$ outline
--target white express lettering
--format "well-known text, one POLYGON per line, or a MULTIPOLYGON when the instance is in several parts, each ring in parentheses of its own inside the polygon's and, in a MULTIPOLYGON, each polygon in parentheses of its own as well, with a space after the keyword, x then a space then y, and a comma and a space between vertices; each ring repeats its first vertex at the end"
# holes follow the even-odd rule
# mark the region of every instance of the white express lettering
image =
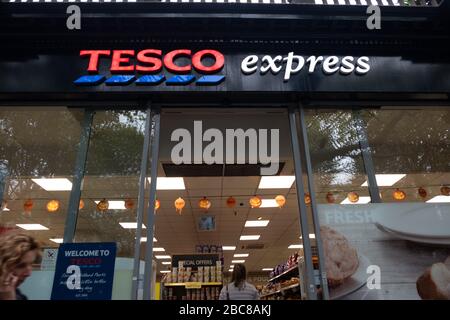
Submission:
POLYGON ((345 56, 342 60, 342 65, 340 69, 340 73, 346 75, 351 73, 354 71, 355 67, 353 63, 354 59, 352 56, 345 56))
POLYGON ((327 74, 332 74, 338 71, 339 70, 339 66, 336 65, 339 63, 339 58, 336 56, 330 56, 325 59, 323 65, 323 69, 326 75, 327 74))
POLYGON ((369 58, 365 56, 361 56, 357 61, 356 73, 359 74, 365 74, 370 71, 369 58))
POLYGON ((277 74, 284 69, 283 81, 288 81, 291 77, 291 75, 298 73, 307 65, 308 73, 312 73, 316 71, 316 68, 321 68, 326 75, 330 75, 338 72, 343 75, 349 75, 353 73, 360 75, 364 75, 370 71, 370 59, 366 56, 362 56, 356 59, 354 56, 345 56, 341 58, 337 56, 331 56, 324 58, 324 56, 310 56, 306 58, 298 55, 294 55, 294 52, 290 52, 284 57, 278 55, 274 57, 266 54, 260 61, 257 55, 251 55, 244 58, 241 64, 241 69, 244 74, 249 75, 254 73, 259 70, 261 75, 265 75, 270 70, 272 74, 277 74))
POLYGON ((247 56, 242 62, 241 65, 241 69, 244 73, 245 74, 250 74, 256 71, 258 67, 257 68, 258 57, 255 55, 249 55, 251 56, 247 56))
POLYGON ((293 52, 289 52, 288 56, 282 60, 286 61, 286 66, 285 70, 284 79, 285 81, 290 79, 291 74, 295 74, 299 72, 303 67, 305 63, 305 59, 301 56, 296 55, 295 56, 293 52), (293 70, 292 67, 295 60, 297 64, 297 65, 293 70))
POLYGON ((262 65, 260 69, 260 73, 263 74, 264 74, 269 70, 271 70, 272 73, 276 74, 282 69, 282 65, 277 66, 277 64, 276 63, 281 61, 284 59, 280 55, 273 58, 271 56, 267 55, 262 58, 262 65), (265 65, 264 67, 264 63, 267 63, 266 67, 265 65))

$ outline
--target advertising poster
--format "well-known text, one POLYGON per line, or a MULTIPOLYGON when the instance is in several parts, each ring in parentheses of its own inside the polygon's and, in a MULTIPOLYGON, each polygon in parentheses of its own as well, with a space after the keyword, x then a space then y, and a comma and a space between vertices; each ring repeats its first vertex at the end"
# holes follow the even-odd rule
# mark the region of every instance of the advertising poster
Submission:
POLYGON ((68 243, 60 245, 58 252, 56 267, 51 298, 53 300, 110 300, 112 295, 116 249, 116 243, 68 243))

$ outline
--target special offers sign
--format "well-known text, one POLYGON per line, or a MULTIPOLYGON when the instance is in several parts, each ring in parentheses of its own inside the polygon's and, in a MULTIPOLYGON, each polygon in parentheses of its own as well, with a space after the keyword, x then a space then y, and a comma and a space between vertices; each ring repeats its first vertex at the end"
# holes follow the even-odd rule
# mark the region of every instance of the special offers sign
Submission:
POLYGON ((53 300, 110 300, 112 295, 112 289, 113 283, 116 252, 116 243, 69 243, 67 244, 61 244, 59 248, 51 298, 53 300))

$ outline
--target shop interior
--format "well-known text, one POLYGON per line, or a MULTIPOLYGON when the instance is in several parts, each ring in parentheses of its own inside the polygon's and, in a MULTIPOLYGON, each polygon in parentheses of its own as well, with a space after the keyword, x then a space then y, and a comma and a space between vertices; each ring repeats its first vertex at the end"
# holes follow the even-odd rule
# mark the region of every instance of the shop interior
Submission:
MULTIPOLYGON (((228 282, 235 263, 244 263, 248 272, 248 279, 258 288, 263 299, 305 299, 300 286, 302 276, 297 265, 304 257, 299 216, 299 206, 287 109, 276 108, 162 108, 156 191, 153 249, 157 283, 155 299, 218 299, 218 288, 228 282), (203 135, 207 129, 216 129, 223 133, 223 149, 226 154, 226 129, 255 130, 258 148, 262 133, 260 129, 279 130, 278 142, 270 141, 279 145, 279 167, 274 176, 262 176, 260 158, 255 162, 206 164, 204 159, 195 159, 195 121, 201 121, 203 135), (201 278, 195 270, 185 270, 181 278, 178 273, 174 279, 172 255, 216 254, 220 263, 201 278), (181 128, 191 133, 192 163, 177 165, 173 163, 173 150, 179 141, 173 141, 173 132, 181 128), (186 282, 200 282, 190 290, 186 289, 186 282), (185 290, 175 289, 184 286, 185 290)), ((83 111, 78 109, 14 108, 0 110, 0 165, 3 198, 0 222, 2 229, 19 227, 37 238, 45 248, 57 248, 63 238, 72 183, 83 120, 83 111)), ((103 110, 95 113, 92 124, 74 242, 117 242, 117 257, 132 263, 135 253, 139 181, 146 112, 139 110, 103 110)), ((432 111, 385 109, 362 112, 382 203, 447 203, 450 198, 448 165, 450 112, 442 108, 432 111), (382 183, 383 177, 392 181, 382 183)), ((319 206, 367 204, 371 201, 358 132, 354 125, 354 113, 350 110, 314 110, 305 111, 316 202, 319 206)), ((305 194, 301 196, 307 206, 310 228, 314 231, 311 210, 311 196, 302 152, 305 194)), ((143 228, 139 257, 143 260, 147 241, 143 228)), ((146 204, 149 196, 151 158, 146 173, 146 204)), ((317 257, 315 235, 312 231, 308 236, 313 246, 313 254, 317 257)), ((131 272, 120 281, 131 289, 131 272)), ((202 141, 201 153, 211 141, 202 141)), ((142 224, 148 227, 146 213, 142 224)), ((446 254, 448 249, 439 247, 446 254)))

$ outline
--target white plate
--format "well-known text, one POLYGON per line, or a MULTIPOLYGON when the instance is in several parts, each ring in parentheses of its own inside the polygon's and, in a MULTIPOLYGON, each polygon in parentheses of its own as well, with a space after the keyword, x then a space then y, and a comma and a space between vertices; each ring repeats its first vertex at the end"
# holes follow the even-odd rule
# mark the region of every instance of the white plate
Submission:
POLYGON ((389 228, 381 226, 377 223, 377 227, 383 231, 395 237, 402 239, 419 243, 430 244, 437 245, 450 246, 450 238, 432 238, 434 237, 429 238, 427 237, 413 236, 406 234, 400 233, 389 229, 389 228))
POLYGON ((344 283, 335 288, 329 288, 330 299, 334 300, 339 299, 345 296, 354 292, 362 287, 366 284, 368 276, 367 271, 367 267, 371 265, 370 260, 366 257, 362 255, 359 255, 359 265, 357 271, 350 277, 345 280, 344 283))
POLYGON ((450 238, 450 204, 434 204, 412 203, 402 203, 400 204, 384 204, 375 208, 374 215, 374 222, 381 226, 389 229, 394 232, 413 237, 436 238, 450 238))

